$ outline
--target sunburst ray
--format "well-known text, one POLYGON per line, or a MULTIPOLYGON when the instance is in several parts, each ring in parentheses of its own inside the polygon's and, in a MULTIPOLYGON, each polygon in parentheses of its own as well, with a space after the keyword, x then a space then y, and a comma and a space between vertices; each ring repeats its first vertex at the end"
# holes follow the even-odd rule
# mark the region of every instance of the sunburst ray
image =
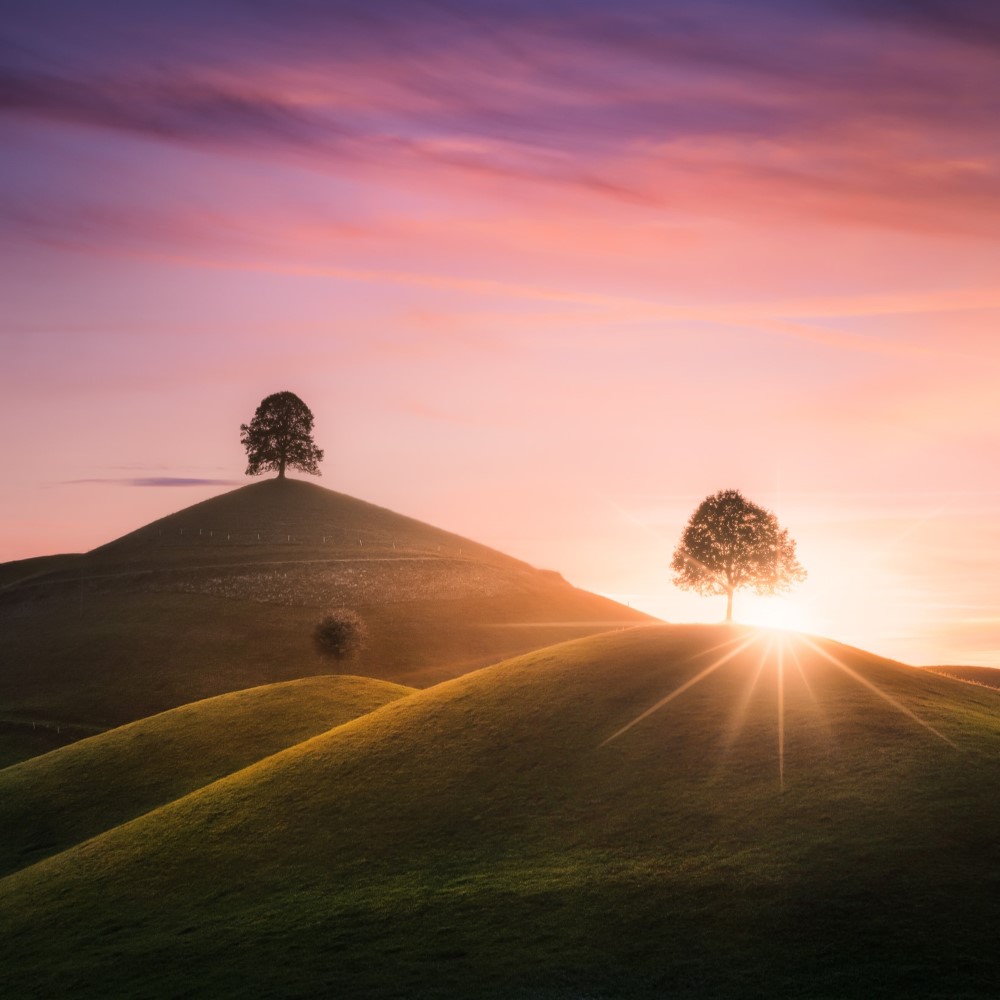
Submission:
MULTIPOLYGON (((804 688, 807 693, 813 708, 822 728, 823 739, 828 746, 836 744, 836 740, 832 730, 829 718, 809 680, 801 661, 795 642, 789 642, 786 649, 791 662, 794 666, 804 688)), ((795 636, 800 644, 803 640, 801 636, 795 636)))
POLYGON ((784 649, 785 645, 784 636, 778 639, 777 650, 777 661, 776 665, 777 683, 778 738, 779 778, 779 791, 784 792, 785 736, 784 695, 784 649))
POLYGON ((722 745, 723 757, 728 753, 742 728, 755 689, 770 655, 774 637, 768 637, 768 642, 761 655, 753 675, 750 680, 731 718, 724 737, 722 745))
MULTIPOLYGON (((819 708, 819 702, 804 670, 793 642, 789 642, 787 648, 788 652, 800 678, 807 693, 811 701, 819 708)), ((802 642, 802 637, 798 634, 795 638, 802 642)))
POLYGON ((718 650, 731 646, 745 638, 745 634, 741 634, 732 637, 711 647, 702 650, 689 657, 687 662, 695 660, 708 655, 718 650))
POLYGON ((859 674, 838 658, 819 646, 807 637, 803 637, 803 641, 812 649, 857 682, 885 701, 902 714, 943 741, 957 750, 958 748, 955 743, 890 695, 883 691, 870 681, 859 674))
POLYGON ((599 746, 603 747, 619 737, 677 697, 697 684, 760 638, 752 633, 747 639, 733 650, 716 660, 699 673, 636 717, 616 732, 603 741, 599 746))

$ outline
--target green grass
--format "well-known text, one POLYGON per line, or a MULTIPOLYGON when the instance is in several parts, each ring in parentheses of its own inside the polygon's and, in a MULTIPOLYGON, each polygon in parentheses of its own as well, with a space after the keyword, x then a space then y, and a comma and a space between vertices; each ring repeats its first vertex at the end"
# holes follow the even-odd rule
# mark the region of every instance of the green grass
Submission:
POLYGON ((9 585, 0 590, 0 720, 21 725, 4 730, 6 759, 38 751, 38 737, 26 726, 42 720, 66 727, 109 728, 212 695, 326 672, 328 668, 313 652, 309 634, 321 612, 333 604, 353 607, 368 621, 371 645, 349 668, 353 672, 421 687, 557 641, 648 619, 645 615, 574 588, 560 578, 462 538, 308 483, 270 480, 228 493, 165 518, 84 556, 7 565, 9 585))
POLYGON ((994 941, 1000 881, 998 846, 1000 754, 997 695, 824 641, 817 644, 856 676, 804 645, 764 656, 768 634, 610 743, 603 742, 643 711, 701 673, 721 652, 710 648, 750 630, 659 626, 618 632, 549 648, 411 695, 276 755, 0 882, 1 985, 13 992, 82 996, 241 996, 252 982, 255 996, 423 997, 992 996, 1000 969, 994 941), (784 724, 779 731, 779 675, 784 724))
POLYGON ((79 843, 286 748, 412 693, 411 689, 383 681, 351 676, 322 676, 236 692, 187 705, 81 741, 0 771, 0 829, 6 831, 0 845, 0 876, 79 843))

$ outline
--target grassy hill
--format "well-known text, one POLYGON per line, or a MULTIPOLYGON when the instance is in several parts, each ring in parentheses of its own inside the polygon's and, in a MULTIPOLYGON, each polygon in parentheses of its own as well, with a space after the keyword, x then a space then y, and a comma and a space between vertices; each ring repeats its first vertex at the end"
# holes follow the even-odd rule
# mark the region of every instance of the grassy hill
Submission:
POLYGON ((999 695, 832 643, 736 628, 654 626, 607 634, 544 649, 418 692, 240 771, 138 819, 0 881, 0 986, 13 994, 142 997, 205 995, 276 997, 538 997, 870 996, 993 997, 1000 967, 994 941, 1000 885, 999 695))
POLYGON ((0 753, 16 759, 19 741, 35 753, 40 734, 83 734, 112 727, 212 695, 326 672, 329 668, 313 651, 309 634, 321 610, 333 605, 352 606, 367 620, 372 637, 369 647, 349 670, 419 687, 555 642, 649 619, 645 615, 573 587, 559 577, 452 534, 306 482, 267 480, 216 497, 150 524, 88 554, 0 568, 0 753))
POLYGON ((148 718, 0 770, 0 876, 72 846, 286 748, 412 693, 412 689, 375 679, 346 676, 321 676, 251 689, 208 699, 148 718))

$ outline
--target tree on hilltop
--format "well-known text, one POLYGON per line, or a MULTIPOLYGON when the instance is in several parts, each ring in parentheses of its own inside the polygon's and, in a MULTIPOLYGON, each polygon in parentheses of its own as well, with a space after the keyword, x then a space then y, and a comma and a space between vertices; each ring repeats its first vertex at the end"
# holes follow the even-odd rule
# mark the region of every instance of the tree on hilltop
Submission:
POLYGON ((769 595, 788 590, 792 584, 804 580, 807 574, 796 558, 796 544, 780 526, 774 514, 749 501, 737 490, 723 490, 705 499, 691 516, 674 553, 671 565, 676 586, 706 595, 727 595, 726 622, 732 622, 733 594, 738 589, 752 589, 760 595, 769 595))
POLYGON ((267 396, 258 406, 250 423, 241 425, 241 443, 246 449, 248 460, 246 475, 255 476, 269 470, 277 470, 279 479, 285 479, 286 468, 295 468, 312 475, 321 475, 318 466, 325 453, 316 446, 312 438, 313 414, 300 398, 287 390, 267 396))

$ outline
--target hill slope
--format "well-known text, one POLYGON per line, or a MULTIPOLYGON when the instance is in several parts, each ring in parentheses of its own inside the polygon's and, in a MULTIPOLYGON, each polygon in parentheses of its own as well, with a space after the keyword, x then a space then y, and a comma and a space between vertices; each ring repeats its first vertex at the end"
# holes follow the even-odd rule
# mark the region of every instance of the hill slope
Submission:
POLYGON ((160 565, 169 560, 179 565, 221 564, 230 561, 244 563, 262 558, 269 561, 276 550, 301 562, 303 548, 311 549, 309 557, 355 556, 372 554, 405 556, 462 556, 476 562, 509 567, 531 568, 524 563, 465 538, 389 510, 303 480, 265 479, 207 500, 160 519, 92 551, 88 556, 94 564, 123 568, 155 551, 160 565))
POLYGON ((6 986, 53 995, 71 988, 76 996, 239 996, 250 980, 258 996, 441 997, 991 996, 1000 970, 994 938, 1000 870, 997 842, 1000 741, 997 695, 827 642, 802 639, 781 646, 772 635, 740 629, 662 626, 614 633, 543 650, 404 698, 0 882, 0 937, 6 986))
POLYGON ((970 683, 996 688, 1000 688, 1000 669, 982 666, 939 666, 926 668, 932 672, 970 683))
POLYGON ((324 676, 266 686, 208 699, 115 729, 0 771, 0 876, 63 850, 284 749, 409 694, 414 690, 375 679, 346 676, 324 676))
POLYGON ((562 578, 443 531, 306 482, 268 480, 219 496, 157 521, 86 555, 17 573, 0 590, 0 722, 41 722, 107 728, 219 693, 326 672, 328 668, 313 652, 309 635, 321 609, 334 605, 351 605, 367 620, 372 638, 369 648, 350 667, 351 671, 420 687, 556 641, 648 619, 645 615, 569 586, 562 578))

